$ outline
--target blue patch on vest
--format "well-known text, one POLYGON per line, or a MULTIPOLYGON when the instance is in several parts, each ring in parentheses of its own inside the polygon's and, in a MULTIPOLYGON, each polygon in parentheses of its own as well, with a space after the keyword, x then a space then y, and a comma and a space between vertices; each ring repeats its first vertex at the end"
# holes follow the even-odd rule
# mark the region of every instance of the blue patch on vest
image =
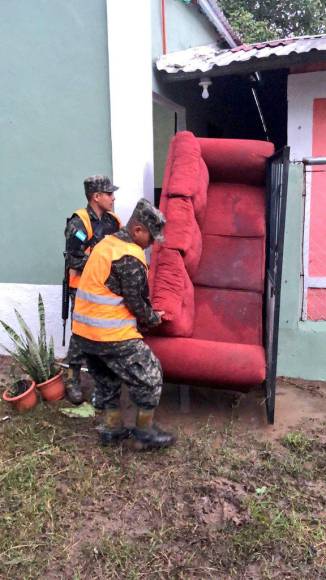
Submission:
POLYGON ((75 237, 76 237, 82 242, 83 242, 87 239, 87 235, 81 230, 79 230, 75 233, 75 237))

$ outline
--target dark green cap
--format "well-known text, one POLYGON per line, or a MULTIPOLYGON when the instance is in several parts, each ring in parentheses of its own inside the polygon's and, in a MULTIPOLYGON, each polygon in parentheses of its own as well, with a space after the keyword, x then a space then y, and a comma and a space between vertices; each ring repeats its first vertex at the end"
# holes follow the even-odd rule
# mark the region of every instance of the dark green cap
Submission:
POLYGON ((88 177, 84 180, 85 195, 88 195, 92 193, 103 192, 108 193, 112 193, 118 189, 118 186, 113 185, 109 177, 104 175, 96 175, 88 177))
POLYGON ((149 232, 155 241, 162 242, 165 240, 162 231, 166 222, 166 220, 162 212, 153 206, 149 201, 143 198, 138 201, 136 206, 132 214, 131 219, 136 221, 144 226, 149 232))

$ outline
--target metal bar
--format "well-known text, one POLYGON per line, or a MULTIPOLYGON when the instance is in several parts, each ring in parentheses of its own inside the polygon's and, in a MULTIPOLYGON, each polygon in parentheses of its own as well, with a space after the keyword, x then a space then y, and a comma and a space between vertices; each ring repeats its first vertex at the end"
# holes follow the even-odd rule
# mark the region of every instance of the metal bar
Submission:
POLYGON ((265 134, 267 142, 268 141, 270 140, 268 134, 267 127, 265 121, 260 103, 258 97, 256 89, 253 86, 251 89, 259 115, 263 129, 263 130, 265 134))
POLYGON ((303 293, 302 316, 301 315, 302 320, 307 320, 308 287, 309 269, 309 256, 310 234, 310 221, 311 199, 311 193, 312 189, 311 184, 312 182, 311 177, 311 173, 305 173, 304 190, 305 194, 304 201, 305 199, 304 208, 304 220, 303 243, 303 293))
POLYGON ((305 166, 308 165, 310 166, 315 165, 322 165, 326 164, 326 157, 304 157, 302 160, 302 161, 305 166))
POLYGON ((309 288, 313 288, 326 289, 326 277, 307 277, 307 287, 309 288))

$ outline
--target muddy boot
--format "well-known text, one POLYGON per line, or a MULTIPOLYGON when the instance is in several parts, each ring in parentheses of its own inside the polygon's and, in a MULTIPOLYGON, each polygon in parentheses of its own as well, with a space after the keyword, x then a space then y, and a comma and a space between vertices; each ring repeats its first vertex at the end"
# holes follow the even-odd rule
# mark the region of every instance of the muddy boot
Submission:
POLYGON ((66 396, 71 403, 78 405, 82 403, 84 399, 80 384, 80 367, 69 367, 67 379, 65 387, 65 392, 66 396))
POLYGON ((105 413, 105 424, 103 428, 100 432, 100 441, 103 446, 108 445, 112 443, 117 443, 129 437, 129 430, 123 426, 120 409, 108 409, 105 413))
POLYGON ((138 409, 136 424, 136 427, 132 430, 132 434, 135 440, 135 445, 137 449, 146 449, 163 448, 168 447, 175 443, 176 437, 172 434, 162 430, 153 423, 154 414, 155 410, 138 409))
POLYGON ((95 409, 100 410, 104 410, 105 408, 105 400, 103 394, 101 390, 95 386, 94 390, 91 396, 91 403, 95 409))

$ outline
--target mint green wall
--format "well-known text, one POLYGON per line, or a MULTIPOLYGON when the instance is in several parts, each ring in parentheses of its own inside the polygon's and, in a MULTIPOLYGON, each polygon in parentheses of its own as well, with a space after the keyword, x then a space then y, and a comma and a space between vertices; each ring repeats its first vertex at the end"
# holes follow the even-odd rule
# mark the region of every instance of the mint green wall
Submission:
POLYGON ((0 4, 0 76, 1 80, 0 101, 0 185, 3 202, 0 220, 2 242, 0 282, 43 283, 61 283, 63 264, 62 252, 64 244, 63 231, 66 217, 75 209, 85 204, 82 182, 86 175, 102 172, 111 173, 110 133, 106 17, 106 0, 2 0, 0 4))
MULTIPOLYGON (((165 0, 166 22, 167 52, 172 52, 186 49, 190 47, 204 45, 217 41, 217 34, 216 30, 206 17, 199 11, 197 6, 184 4, 181 0, 165 0)), ((152 18, 152 56, 154 61, 163 54, 162 39, 161 0, 151 0, 152 18)), ((160 83, 158 76, 154 68, 153 90, 158 93, 167 95, 168 91, 168 87, 160 83)))
POLYGON ((326 322, 300 321, 301 314, 302 294, 301 261, 303 225, 303 167, 301 163, 292 163, 290 167, 285 238, 280 319, 278 375, 314 380, 326 380, 326 322))
MULTIPOLYGON (((185 49, 190 47, 202 45, 216 41, 217 33, 215 29, 204 15, 199 11, 197 6, 184 4, 181 0, 165 0, 166 25, 167 47, 167 52, 171 52, 185 49)), ((163 51, 162 45, 161 22, 161 0, 151 0, 153 37, 152 46, 152 51, 153 59, 162 55, 163 51)))

